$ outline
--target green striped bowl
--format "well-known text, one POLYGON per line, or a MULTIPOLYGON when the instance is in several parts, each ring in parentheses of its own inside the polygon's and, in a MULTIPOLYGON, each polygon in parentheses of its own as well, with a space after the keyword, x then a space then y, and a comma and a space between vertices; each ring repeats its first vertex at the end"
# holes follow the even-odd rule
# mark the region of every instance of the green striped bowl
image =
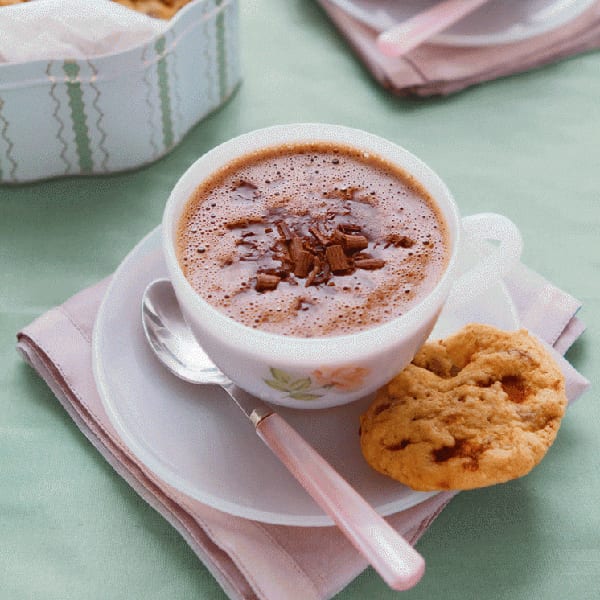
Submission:
POLYGON ((145 44, 121 53, 95 57, 88 60, 42 61, 0 65, 0 183, 17 183, 68 175, 108 173, 132 169, 154 161, 170 151, 195 124, 225 101, 240 81, 238 0, 194 0, 175 16, 165 34, 145 44))

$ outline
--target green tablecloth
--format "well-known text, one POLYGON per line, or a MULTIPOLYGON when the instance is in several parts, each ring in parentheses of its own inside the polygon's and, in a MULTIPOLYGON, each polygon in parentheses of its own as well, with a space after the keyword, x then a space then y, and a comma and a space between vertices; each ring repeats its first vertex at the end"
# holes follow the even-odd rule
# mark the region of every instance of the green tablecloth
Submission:
MULTIPOLYGON (((557 440, 542 464, 526 477, 502 486, 459 494, 417 545, 428 562, 426 577, 404 598, 589 599, 600 597, 600 480, 599 405, 596 398, 599 375, 600 285, 600 53, 591 53, 523 75, 492 82, 445 99, 399 100, 377 87, 314 2, 259 0, 241 4, 243 85, 229 103, 196 127, 169 156, 140 171, 107 177, 73 178, 16 187, 0 187, 0 576, 0 599, 85 599, 89 598, 208 599, 225 597, 221 589, 175 531, 125 484, 77 429, 46 386, 15 352, 15 332, 55 304, 112 272, 135 243, 159 222, 168 192, 180 175, 202 152, 239 133, 275 123, 313 121, 340 123, 369 130, 402 144, 428 162, 447 182, 465 214, 483 211, 503 212, 520 226, 525 240, 524 262, 585 303, 580 315, 589 329, 566 355, 594 386, 567 414, 557 440)), ((338 595, 341 600, 396 597, 370 568, 338 595)))

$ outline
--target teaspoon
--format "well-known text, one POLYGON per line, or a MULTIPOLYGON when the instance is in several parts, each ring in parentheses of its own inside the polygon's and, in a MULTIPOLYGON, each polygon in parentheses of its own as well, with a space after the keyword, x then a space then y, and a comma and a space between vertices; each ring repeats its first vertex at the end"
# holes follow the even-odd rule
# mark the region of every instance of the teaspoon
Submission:
POLYGON ((377 39, 377 46, 384 55, 392 57, 398 57, 403 55, 457 22, 489 1, 490 0, 444 0, 380 34, 377 39))
POLYGON ((414 586, 422 577, 426 563, 421 555, 368 504, 332 466, 278 414, 272 408, 235 385, 214 364, 195 339, 184 319, 170 281, 156 280, 148 285, 144 293, 142 304, 142 321, 147 340, 158 359, 175 375, 190 383, 221 386, 253 424, 258 435, 316 502, 332 519, 353 545, 370 563, 392 589, 405 590, 414 586))

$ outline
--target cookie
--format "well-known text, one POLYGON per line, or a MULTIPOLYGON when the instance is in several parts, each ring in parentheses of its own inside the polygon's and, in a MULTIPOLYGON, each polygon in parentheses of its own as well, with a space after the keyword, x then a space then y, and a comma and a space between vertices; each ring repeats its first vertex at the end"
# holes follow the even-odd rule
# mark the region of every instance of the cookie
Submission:
POLYGON ((477 488, 507 481, 524 475, 539 463, 554 440, 567 404, 564 377, 549 352, 525 330, 510 332, 479 324, 470 324, 449 338, 425 344, 409 366, 378 392, 373 403, 361 417, 360 438, 362 454, 372 467, 414 489, 423 491, 477 488))

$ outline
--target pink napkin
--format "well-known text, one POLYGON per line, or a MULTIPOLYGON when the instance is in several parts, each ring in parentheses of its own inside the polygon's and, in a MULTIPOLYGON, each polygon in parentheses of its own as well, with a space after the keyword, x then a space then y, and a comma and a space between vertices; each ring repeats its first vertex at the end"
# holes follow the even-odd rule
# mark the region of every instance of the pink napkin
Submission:
MULTIPOLYGON (((366 562, 335 527, 291 527, 265 524, 229 515, 202 504, 172 488, 138 462, 112 428, 96 389, 92 369, 91 338, 95 317, 108 282, 104 281, 80 292, 61 305, 45 313, 19 333, 17 347, 26 361, 42 376, 83 433, 122 477, 176 528, 231 599, 292 600, 330 599, 367 567, 366 562)), ((506 280, 525 325, 548 344, 563 353, 583 331, 583 326, 575 315, 581 303, 521 265, 506 280)), ((410 509, 389 517, 389 522, 414 544, 451 499, 454 493, 441 493, 410 509)), ((567 378, 567 393, 571 401, 579 397, 590 385, 556 350, 556 355, 567 378)))
POLYGON ((382 55, 375 45, 377 32, 355 19, 329 0, 319 0, 325 11, 359 57, 378 82, 398 95, 428 96, 449 94, 478 83, 525 71, 600 47, 600 0, 594 4, 576 19, 559 28, 544 34, 518 42, 496 46, 459 48, 424 44, 400 58, 389 58, 382 55))

